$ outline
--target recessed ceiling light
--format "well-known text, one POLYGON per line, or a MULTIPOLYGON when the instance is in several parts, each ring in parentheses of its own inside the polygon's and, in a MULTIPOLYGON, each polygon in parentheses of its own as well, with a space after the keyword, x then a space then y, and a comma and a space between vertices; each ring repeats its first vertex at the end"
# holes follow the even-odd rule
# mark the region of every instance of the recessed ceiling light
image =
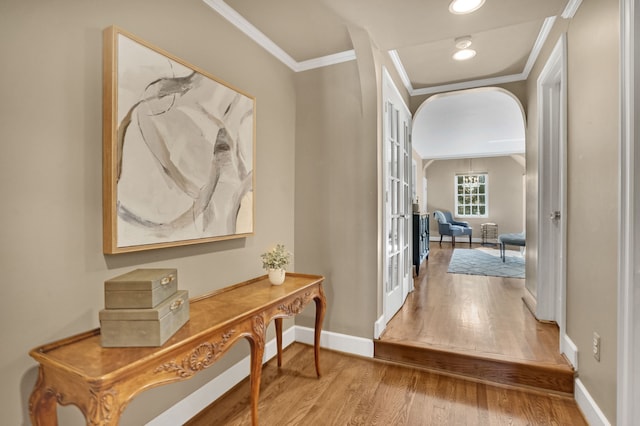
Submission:
POLYGON ((454 41, 455 45, 457 49, 465 49, 471 46, 472 42, 471 36, 466 35, 468 36, 457 37, 454 41))
POLYGON ((454 60, 461 61, 467 60, 472 58, 476 55, 476 51, 472 49, 466 48, 468 49, 464 49, 456 51, 452 56, 454 60))
POLYGON ((470 13, 480 8, 484 4, 485 0, 453 0, 450 4, 449 9, 451 13, 456 14, 465 14, 470 13))
POLYGON ((460 61, 467 60, 473 58, 476 54, 476 50, 469 48, 472 44, 472 38, 469 34, 464 36, 458 37, 454 40, 455 46, 458 50, 452 56, 454 60, 460 61))

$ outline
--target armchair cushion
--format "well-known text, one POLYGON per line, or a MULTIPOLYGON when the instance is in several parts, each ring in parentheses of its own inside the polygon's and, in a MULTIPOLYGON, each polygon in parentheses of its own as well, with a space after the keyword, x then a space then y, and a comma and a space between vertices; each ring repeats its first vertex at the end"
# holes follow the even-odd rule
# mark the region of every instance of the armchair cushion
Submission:
POLYGON ((442 240, 442 236, 451 236, 453 244, 455 245, 455 236, 468 235, 471 244, 472 229, 467 222, 453 220, 450 212, 435 211, 434 216, 438 222, 438 230, 442 240))
POLYGON ((468 222, 464 221, 457 221, 452 218, 452 214, 450 212, 446 211, 442 213, 448 223, 459 226, 468 228, 470 227, 468 222))

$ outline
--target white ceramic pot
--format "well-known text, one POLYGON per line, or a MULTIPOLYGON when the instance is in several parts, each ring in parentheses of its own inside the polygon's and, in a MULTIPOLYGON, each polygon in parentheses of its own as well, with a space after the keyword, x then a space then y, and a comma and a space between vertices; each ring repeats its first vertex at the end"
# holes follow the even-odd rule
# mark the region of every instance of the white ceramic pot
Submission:
POLYGON ((284 282, 285 278, 285 270, 283 269, 269 269, 268 274, 271 284, 276 285, 280 285, 284 282))

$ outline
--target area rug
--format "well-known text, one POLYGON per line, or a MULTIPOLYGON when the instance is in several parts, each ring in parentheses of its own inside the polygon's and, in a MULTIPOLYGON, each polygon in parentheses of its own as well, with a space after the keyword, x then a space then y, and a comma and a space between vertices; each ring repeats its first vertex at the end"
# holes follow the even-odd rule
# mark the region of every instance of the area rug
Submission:
POLYGON ((448 273, 475 275, 504 277, 515 278, 525 278, 525 259, 517 252, 508 250, 505 262, 503 262, 498 249, 493 249, 482 248, 478 249, 455 249, 451 258, 448 270, 448 273))

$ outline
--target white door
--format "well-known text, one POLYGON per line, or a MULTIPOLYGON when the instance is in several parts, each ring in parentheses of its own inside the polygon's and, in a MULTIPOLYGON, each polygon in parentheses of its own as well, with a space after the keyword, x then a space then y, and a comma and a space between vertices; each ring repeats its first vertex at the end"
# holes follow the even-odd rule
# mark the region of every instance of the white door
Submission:
POLYGON ((411 231, 412 155, 410 132, 411 126, 411 116, 405 104, 385 71, 385 83, 383 87, 384 106, 383 111, 383 179, 384 183, 383 270, 383 283, 384 293, 383 298, 384 324, 386 324, 401 307, 411 287, 412 280, 411 241, 411 231))
POLYGON ((619 244, 619 281, 618 304, 617 397, 617 423, 623 425, 634 424, 640 416, 640 356, 640 269, 640 206, 638 192, 640 185, 640 157, 637 150, 640 145, 640 55, 638 51, 638 36, 640 32, 640 10, 636 0, 624 0, 620 2, 621 8, 621 77, 622 83, 620 87, 621 110, 620 185, 619 244))
POLYGON ((555 321, 559 325, 561 352, 567 352, 564 347, 566 343, 563 338, 565 332, 566 296, 565 270, 566 266, 566 220, 565 216, 566 196, 566 104, 565 37, 561 37, 550 57, 538 80, 539 112, 539 191, 538 228, 538 286, 536 290, 536 317, 541 320, 555 321))

